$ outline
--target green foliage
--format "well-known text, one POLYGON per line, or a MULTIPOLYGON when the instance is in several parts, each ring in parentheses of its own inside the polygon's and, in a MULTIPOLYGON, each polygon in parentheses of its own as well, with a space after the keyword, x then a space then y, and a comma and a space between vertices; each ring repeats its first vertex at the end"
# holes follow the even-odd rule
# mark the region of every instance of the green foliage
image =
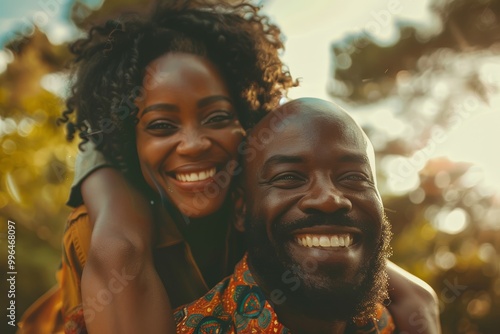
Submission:
MULTIPOLYGON (((63 62, 61 57, 68 56, 65 46, 57 47, 51 45, 43 34, 37 31, 34 35, 10 46, 14 57, 8 68, 0 77, 1 86, 0 91, 0 178, 1 259, 6 259, 7 218, 16 223, 16 293, 17 321, 29 305, 55 283, 55 273, 61 258, 60 248, 64 224, 69 211, 65 204, 72 178, 72 168, 76 151, 75 144, 68 143, 64 137, 63 128, 57 126, 56 121, 64 106, 61 98, 40 87, 40 81, 42 77, 54 71, 61 71, 63 62)), ((2 272, 7 272, 6 261, 2 260, 0 266, 2 272)), ((4 304, 7 299, 2 297, 2 309, 4 304)), ((7 326, 5 320, 1 326, 7 326)))

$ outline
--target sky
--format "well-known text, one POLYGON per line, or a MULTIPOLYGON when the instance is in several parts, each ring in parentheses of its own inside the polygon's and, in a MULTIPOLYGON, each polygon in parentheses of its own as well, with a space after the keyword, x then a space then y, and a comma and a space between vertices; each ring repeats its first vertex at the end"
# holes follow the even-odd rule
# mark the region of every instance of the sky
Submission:
POLYGON ((359 33, 363 31, 372 34, 382 44, 389 44, 397 39, 395 25, 396 21, 410 21, 423 27, 432 27, 432 17, 428 9, 428 0, 353 0, 349 1, 329 0, 310 0, 306 1, 292 0, 272 0, 264 3, 263 9, 283 31, 286 38, 283 60, 289 67, 293 76, 302 78, 300 87, 293 90, 290 95, 293 98, 301 96, 312 96, 322 98, 329 98, 326 92, 327 80, 331 73, 330 54, 329 50, 332 42, 340 40, 348 34, 359 33))
MULTIPOLYGON (((16 0, 14 1, 4 1, 0 2, 0 45, 2 46, 11 38, 14 31, 25 33, 31 31, 34 23, 43 31, 47 34, 52 43, 57 44, 73 39, 78 32, 74 25, 70 21, 70 13, 71 7, 75 0, 16 0)), ((80 0, 80 2, 85 4, 92 8, 98 7, 102 2, 102 0, 80 0)))
MULTIPOLYGON (((353 0, 349 1, 331 0, 261 0, 257 3, 263 4, 263 10, 284 32, 286 50, 282 57, 294 77, 301 79, 301 85, 290 92, 289 97, 294 98, 308 96, 331 99, 325 91, 334 66, 331 62, 330 51, 331 43, 340 40, 347 35, 362 32, 372 35, 381 45, 389 45, 397 40, 395 24, 400 21, 410 22, 421 30, 430 33, 438 28, 435 20, 428 8, 430 0, 353 0)), ((485 178, 500 191, 500 157, 491 153, 489 146, 500 141, 500 132, 495 129, 500 123, 500 115, 491 108, 479 116, 464 120, 463 124, 448 133, 445 141, 434 147, 428 158, 445 156, 454 161, 472 161, 483 169, 485 178)), ((52 43, 61 43, 75 38, 78 32, 69 19, 70 8, 74 0, 18 0, 14 1, 1 1, 0 6, 0 47, 11 37, 14 30, 28 31, 32 28, 30 22, 35 22, 48 36, 52 43)), ((388 133, 398 131, 397 122, 392 114, 386 111, 390 106, 391 100, 381 104, 365 107, 363 112, 357 112, 359 123, 368 122, 376 116, 378 126, 388 133), (386 121, 380 121, 382 115, 386 121)), ((65 84, 61 76, 54 75, 46 77, 42 84, 49 89, 64 90, 65 84)), ((0 50, 0 73, 4 70, 9 60, 9 55, 0 50)), ((92 8, 100 5, 102 0, 80 0, 92 8)), ((414 185, 410 182, 398 189, 391 189, 395 192, 407 192, 414 185)), ((499 107, 498 97, 492 106, 499 107)), ((494 71, 500 75, 500 65, 494 71)), ((413 178, 417 177, 418 167, 413 178)))

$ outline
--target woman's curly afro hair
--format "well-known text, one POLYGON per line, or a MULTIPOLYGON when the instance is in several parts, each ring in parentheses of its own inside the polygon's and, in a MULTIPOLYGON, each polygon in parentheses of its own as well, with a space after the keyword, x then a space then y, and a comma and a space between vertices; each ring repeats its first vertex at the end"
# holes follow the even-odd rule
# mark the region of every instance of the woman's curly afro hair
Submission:
POLYGON ((279 28, 269 22, 269 18, 258 13, 258 8, 248 3, 230 5, 223 2, 183 0, 160 6, 149 17, 127 16, 90 29, 87 36, 72 43, 71 50, 76 56, 74 63, 74 79, 67 105, 59 122, 66 123, 68 140, 72 140, 78 131, 83 144, 90 139, 109 161, 114 164, 131 177, 138 171, 135 130, 137 108, 134 103, 137 97, 144 93, 143 80, 150 62, 168 52, 183 52, 203 56, 216 65, 226 81, 241 123, 246 128, 250 127, 266 113, 274 108, 289 88, 297 84, 279 58, 279 53, 283 48, 279 28))

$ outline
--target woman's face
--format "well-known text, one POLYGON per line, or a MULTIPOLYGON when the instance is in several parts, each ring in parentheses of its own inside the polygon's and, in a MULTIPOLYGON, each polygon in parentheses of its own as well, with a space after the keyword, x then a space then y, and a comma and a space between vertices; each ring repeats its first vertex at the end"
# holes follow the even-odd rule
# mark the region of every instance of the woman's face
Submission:
POLYGON ((226 85, 219 72, 212 63, 201 57, 184 53, 169 53, 149 63, 143 83, 144 95, 136 101, 139 108, 136 130, 137 148, 142 172, 148 184, 157 192, 162 192, 181 212, 189 217, 197 218, 206 216, 215 212, 222 206, 228 191, 230 181, 236 166, 238 147, 244 135, 244 131, 240 124, 226 85))

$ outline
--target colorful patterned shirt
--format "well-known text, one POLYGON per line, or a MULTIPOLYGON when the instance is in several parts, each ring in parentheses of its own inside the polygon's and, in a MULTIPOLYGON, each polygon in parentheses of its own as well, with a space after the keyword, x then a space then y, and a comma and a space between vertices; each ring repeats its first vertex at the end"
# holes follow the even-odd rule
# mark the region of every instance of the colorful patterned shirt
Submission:
MULTIPOLYGON (((285 334, 290 332, 279 320, 271 305, 266 299, 262 291, 256 284, 248 267, 246 255, 236 266, 233 274, 219 283, 203 297, 194 302, 177 309, 174 314, 177 325, 177 333, 193 333, 197 334, 208 333, 239 333, 243 334, 250 333, 280 333, 285 334)), ((376 333, 385 334, 393 333, 395 329, 394 321, 387 309, 383 305, 377 304, 377 318, 357 326, 355 333, 362 334, 376 333)))

